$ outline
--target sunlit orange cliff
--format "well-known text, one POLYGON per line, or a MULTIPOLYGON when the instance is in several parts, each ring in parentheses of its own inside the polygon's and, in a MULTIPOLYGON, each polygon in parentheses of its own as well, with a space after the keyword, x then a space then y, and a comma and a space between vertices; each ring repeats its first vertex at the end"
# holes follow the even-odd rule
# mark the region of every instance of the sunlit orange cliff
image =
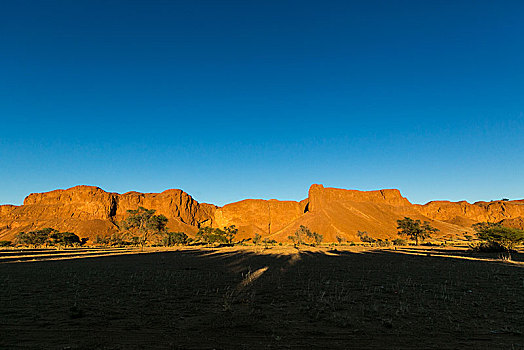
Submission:
POLYGON ((130 192, 122 194, 107 192, 97 187, 79 186, 64 190, 30 194, 21 206, 0 205, 0 240, 11 240, 19 232, 51 227, 63 231, 69 231, 91 240, 98 236, 106 236, 117 232, 117 223, 124 219, 128 210, 140 206, 155 210, 169 219, 168 228, 172 231, 183 231, 192 237, 201 226, 221 227, 235 225, 239 228, 238 239, 253 237, 255 233, 280 241, 287 241, 289 236, 302 224, 324 235, 324 241, 331 242, 338 236, 350 241, 358 241, 357 231, 368 231, 374 238, 389 239, 397 237, 396 221, 406 216, 427 221, 440 230, 436 236, 444 239, 459 238, 471 232, 471 224, 485 221, 500 222, 508 226, 524 228, 524 200, 480 202, 471 204, 467 202, 432 201, 424 205, 412 204, 395 189, 363 191, 328 188, 315 184, 310 187, 308 197, 301 201, 290 201, 247 199, 220 207, 210 204, 197 202, 190 195, 179 189, 167 190, 161 193, 146 193, 130 192))

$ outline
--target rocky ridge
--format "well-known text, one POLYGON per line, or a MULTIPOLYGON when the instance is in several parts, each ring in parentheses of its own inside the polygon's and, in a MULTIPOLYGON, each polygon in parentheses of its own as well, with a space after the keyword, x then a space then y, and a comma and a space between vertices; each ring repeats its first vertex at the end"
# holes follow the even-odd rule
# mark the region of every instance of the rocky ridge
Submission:
POLYGON ((300 201, 290 201, 247 199, 220 207, 205 203, 199 203, 182 190, 172 189, 159 193, 148 193, 130 192, 122 194, 107 192, 94 186, 78 186, 63 190, 29 194, 21 206, 0 205, 0 240, 11 240, 18 232, 50 227, 63 231, 70 231, 92 240, 97 236, 106 236, 118 232, 117 224, 125 218, 127 211, 140 206, 155 210, 169 219, 169 231, 185 231, 190 236, 194 235, 201 226, 222 227, 235 224, 239 229, 238 239, 253 237, 255 233, 280 241, 287 241, 289 236, 302 224, 324 235, 325 242, 335 241, 338 236, 350 241, 358 241, 357 231, 366 231, 375 238, 391 239, 396 237, 396 221, 405 216, 428 221, 440 230, 438 236, 445 238, 461 237, 471 231, 471 225, 481 221, 499 222, 512 227, 524 227, 524 200, 481 202, 471 204, 467 202, 432 201, 424 205, 413 204, 396 189, 388 189, 373 191, 363 191, 327 188, 321 185, 311 185, 307 199, 300 201))

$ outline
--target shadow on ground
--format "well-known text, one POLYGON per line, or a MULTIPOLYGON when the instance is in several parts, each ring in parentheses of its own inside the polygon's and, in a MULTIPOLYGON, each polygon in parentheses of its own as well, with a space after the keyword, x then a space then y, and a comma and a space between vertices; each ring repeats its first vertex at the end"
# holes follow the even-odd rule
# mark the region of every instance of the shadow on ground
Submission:
MULTIPOLYGON (((241 250, 196 250, 112 256, 83 259, 0 264, 0 348, 138 349, 143 348, 224 349, 293 348, 418 349, 423 348, 446 349, 516 349, 524 347, 524 272, 522 265, 507 263, 494 259, 473 260, 462 251, 432 249, 430 253, 418 249, 381 250, 357 252, 335 250, 264 254, 241 250)), ((512 257, 522 262, 522 254, 512 257)))

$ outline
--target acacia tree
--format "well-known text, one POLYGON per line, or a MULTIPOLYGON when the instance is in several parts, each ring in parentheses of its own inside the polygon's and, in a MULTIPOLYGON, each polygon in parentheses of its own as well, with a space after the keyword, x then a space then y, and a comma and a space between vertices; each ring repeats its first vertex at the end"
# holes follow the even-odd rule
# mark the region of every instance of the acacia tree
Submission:
POLYGON ((397 229, 399 230, 398 234, 407 236, 412 239, 416 241, 416 245, 419 245, 419 240, 423 240, 427 238, 430 238, 432 234, 439 231, 438 229, 433 227, 429 225, 429 222, 425 221, 423 223, 419 220, 414 220, 408 217, 403 217, 405 218, 401 220, 397 220, 397 229))
POLYGON ((68 246, 81 245, 81 244, 86 242, 88 240, 86 239, 81 240, 77 235, 71 232, 54 232, 49 235, 49 241, 51 245, 55 245, 59 247, 63 246, 67 247, 68 246))
POLYGON ((144 246, 150 239, 154 235, 164 232, 166 228, 168 220, 164 215, 153 215, 156 211, 153 209, 147 209, 143 207, 140 207, 135 210, 128 210, 128 217, 122 223, 122 228, 137 237, 137 242, 141 247, 142 251, 144 246))
POLYGON ((50 244, 49 240, 50 235, 60 232, 52 228, 44 228, 44 229, 27 232, 21 232, 16 236, 16 240, 17 244, 31 246, 35 247, 50 244))
POLYGON ((262 238, 260 234, 256 233, 255 234, 255 235, 252 240, 253 244, 256 246, 261 242, 261 238, 262 238))
POLYGON ((472 226, 477 233, 477 235, 481 240, 485 241, 495 248, 499 246, 501 250, 511 251, 515 246, 521 242, 524 242, 524 231, 518 229, 505 227, 498 223, 490 223, 485 222, 472 225, 472 226))
POLYGON ((224 228, 223 232, 225 232, 226 240, 228 244, 232 244, 234 238, 238 232, 238 230, 235 225, 231 225, 229 226, 224 228))
POLYGON ((224 243, 228 243, 228 238, 226 232, 218 228, 214 228, 208 226, 200 228, 196 235, 197 239, 198 240, 206 244, 211 244, 218 243, 220 244, 224 243))
POLYGON ((302 225, 300 225, 299 230, 295 231, 293 235, 288 236, 288 239, 292 241, 294 245, 295 248, 299 249, 300 245, 303 244, 303 236, 306 235, 309 230, 308 228, 302 225))
POLYGON ((188 236, 183 232, 166 232, 162 241, 162 242, 164 246, 184 245, 188 244, 190 240, 188 236))

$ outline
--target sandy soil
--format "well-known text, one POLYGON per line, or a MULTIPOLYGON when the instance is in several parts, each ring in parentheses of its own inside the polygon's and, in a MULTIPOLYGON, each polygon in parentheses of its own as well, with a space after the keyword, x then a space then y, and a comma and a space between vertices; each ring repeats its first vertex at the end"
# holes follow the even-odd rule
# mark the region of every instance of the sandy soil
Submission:
POLYGON ((151 249, 144 253, 133 250, 102 250, 52 251, 46 250, 0 251, 0 349, 40 348, 45 349, 301 349, 307 348, 374 349, 524 349, 524 254, 513 254, 513 262, 503 262, 496 256, 473 256, 461 249, 381 249, 347 248, 343 250, 317 249, 297 252, 291 248, 276 248, 256 252, 251 248, 160 250, 151 249))

